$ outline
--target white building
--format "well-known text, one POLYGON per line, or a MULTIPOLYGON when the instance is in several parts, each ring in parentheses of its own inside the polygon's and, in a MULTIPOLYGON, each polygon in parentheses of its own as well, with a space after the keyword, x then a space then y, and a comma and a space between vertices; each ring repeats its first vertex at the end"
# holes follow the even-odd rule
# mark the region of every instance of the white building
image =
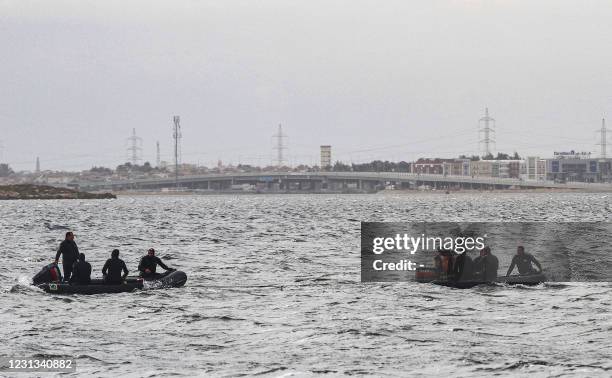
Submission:
POLYGON ((328 170, 330 169, 332 164, 331 163, 331 145, 322 145, 321 144, 320 149, 321 170, 328 170))

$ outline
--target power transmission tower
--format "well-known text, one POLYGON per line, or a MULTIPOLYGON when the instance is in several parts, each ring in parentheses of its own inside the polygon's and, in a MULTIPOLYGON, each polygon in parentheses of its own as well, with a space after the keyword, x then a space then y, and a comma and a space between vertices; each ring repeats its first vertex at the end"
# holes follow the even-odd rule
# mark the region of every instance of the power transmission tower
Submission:
POLYGON ((35 171, 36 173, 40 173, 40 161, 39 157, 36 157, 36 166, 35 171))
POLYGON ((142 148, 142 138, 138 137, 136 134, 135 128, 133 128, 132 136, 127 138, 129 146, 127 149, 128 151, 128 160, 134 165, 138 165, 139 160, 142 160, 141 156, 142 148))
POLYGON ((282 126, 283 125, 279 124, 277 134, 273 135, 273 138, 276 138, 276 144, 274 148, 277 152, 277 167, 279 168, 283 167, 284 163, 284 161, 283 152, 286 148, 284 144, 284 138, 287 138, 287 136, 283 134, 282 130, 282 126))
POLYGON ((607 156, 607 132, 610 131, 606 128, 605 119, 606 118, 602 118, 602 124, 600 129, 595 131, 600 132, 600 141, 598 144, 600 147, 600 158, 605 159, 607 156))
POLYGON ((480 149, 483 153, 483 156, 493 155, 492 154, 491 144, 495 144, 495 141, 491 134, 495 134, 495 119, 489 116, 488 106, 485 110, 485 116, 479 119, 479 143, 483 147, 480 149), (480 139, 482 133, 482 139, 480 139))
POLYGON ((177 189, 179 186, 178 178, 179 172, 180 150, 180 141, 182 137, 180 123, 180 116, 175 115, 173 118, 174 127, 173 131, 174 145, 175 171, 175 182, 177 189))
POLYGON ((156 143, 156 167, 159 168, 161 163, 160 154, 160 145, 158 140, 156 143))

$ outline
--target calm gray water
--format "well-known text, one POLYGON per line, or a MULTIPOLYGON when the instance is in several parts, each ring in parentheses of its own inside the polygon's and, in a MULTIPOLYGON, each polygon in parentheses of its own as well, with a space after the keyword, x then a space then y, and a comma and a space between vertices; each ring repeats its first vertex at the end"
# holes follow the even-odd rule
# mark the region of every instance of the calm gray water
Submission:
POLYGON ((238 376, 242 375, 287 376, 352 375, 401 376, 608 376, 612 375, 612 317, 610 313, 612 283, 547 284, 534 287, 487 287, 459 290, 414 283, 360 284, 360 221, 433 221, 610 220, 611 194, 483 194, 276 195, 123 197, 117 200, 0 202, 0 240, 3 268, 0 272, 0 316, 1 332, 0 356, 71 356, 78 359, 76 376, 238 376), (130 270, 135 270, 139 257, 151 246, 172 266, 188 272, 189 280, 184 288, 95 296, 52 296, 27 284, 42 265, 50 262, 67 228, 74 230, 80 250, 86 254, 97 275, 113 248, 119 248, 130 270))

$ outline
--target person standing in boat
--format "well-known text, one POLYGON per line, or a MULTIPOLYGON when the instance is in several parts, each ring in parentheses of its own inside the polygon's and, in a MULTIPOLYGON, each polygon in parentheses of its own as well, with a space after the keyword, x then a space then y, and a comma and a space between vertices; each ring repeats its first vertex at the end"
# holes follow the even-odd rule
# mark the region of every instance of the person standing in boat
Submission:
POLYGON ((73 265, 78 259, 79 255, 79 251, 75 241, 73 232, 67 232, 65 235, 65 240, 61 242, 58 250, 55 257, 55 263, 57 264, 59 260, 60 255, 62 256, 62 260, 64 277, 64 281, 68 282, 71 277, 73 265))
POLYGON ((474 275, 476 279, 489 282, 494 282, 497 278, 497 273, 499 265, 499 262, 497 257, 491 253, 491 248, 487 246, 480 251, 480 256, 474 260, 474 275))
POLYGON ((156 270, 157 265, 167 271, 175 269, 170 268, 163 263, 159 257, 155 256, 155 250, 152 248, 150 248, 145 256, 142 257, 138 267, 138 269, 140 272, 140 276, 146 278, 150 277, 154 277, 157 275, 156 270))
POLYGON ((124 261, 119 258, 119 249, 114 249, 111 254, 111 258, 107 260, 102 270, 103 276, 106 283, 111 284, 119 284, 123 283, 127 276, 129 272, 124 261), (122 271, 125 274, 121 275, 122 271))
POLYGON ((92 269, 90 264, 85 259, 85 253, 80 253, 78 261, 73 264, 72 275, 70 279, 71 284, 85 285, 89 285, 91 282, 91 271, 92 269))
POLYGON ((533 255, 526 253, 523 246, 518 246, 516 255, 513 258, 510 266, 507 272, 506 276, 510 275, 516 266, 518 269, 520 275, 527 275, 541 273, 542 269, 541 265, 537 259, 533 255), (537 272, 534 268, 532 264, 536 265, 538 269, 537 272))

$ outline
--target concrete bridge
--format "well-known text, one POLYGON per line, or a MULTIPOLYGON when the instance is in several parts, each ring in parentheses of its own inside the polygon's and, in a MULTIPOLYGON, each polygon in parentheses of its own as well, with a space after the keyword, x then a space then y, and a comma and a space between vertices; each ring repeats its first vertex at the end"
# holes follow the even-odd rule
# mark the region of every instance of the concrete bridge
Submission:
POLYGON ((118 191, 123 190, 158 190, 180 188, 184 190, 223 191, 290 192, 374 192, 393 185, 397 189, 416 188, 426 186, 442 190, 453 189, 496 189, 519 188, 527 189, 534 188, 574 189, 592 191, 612 191, 612 184, 572 182, 568 183, 557 183, 549 181, 530 181, 518 179, 422 174, 416 174, 401 172, 259 172, 255 173, 225 173, 190 176, 179 176, 178 181, 173 178, 156 178, 110 181, 85 181, 77 183, 80 189, 89 191, 104 190, 118 191))

